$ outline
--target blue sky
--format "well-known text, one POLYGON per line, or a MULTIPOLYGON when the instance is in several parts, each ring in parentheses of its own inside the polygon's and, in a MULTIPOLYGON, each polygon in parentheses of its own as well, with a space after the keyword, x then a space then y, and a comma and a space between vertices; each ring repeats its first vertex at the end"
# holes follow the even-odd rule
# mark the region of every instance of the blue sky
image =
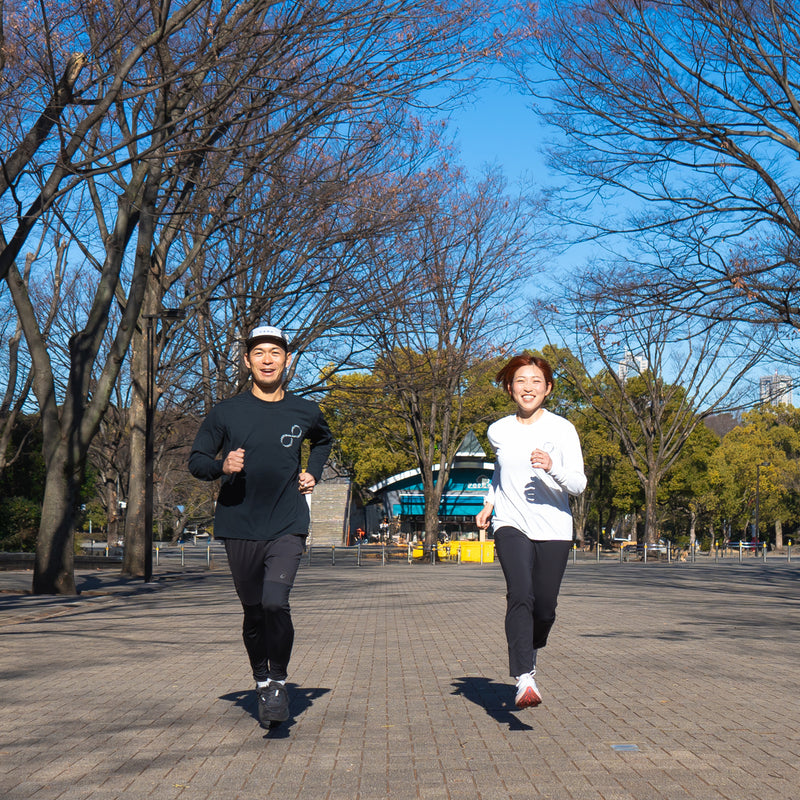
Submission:
POLYGON ((466 103, 451 114, 451 130, 460 149, 460 162, 472 173, 479 173, 485 165, 499 166, 512 184, 527 173, 535 178, 547 179, 541 153, 542 128, 531 108, 533 98, 524 95, 512 87, 498 81, 485 83, 474 99, 466 103))
MULTIPOLYGON (((471 101, 466 103, 451 114, 451 131, 460 150, 459 162, 473 175, 479 174, 486 165, 498 166, 508 179, 510 192, 522 189, 520 181, 525 178, 531 179, 534 186, 549 183, 554 177, 546 168, 542 151, 548 132, 531 109, 534 99, 498 81, 486 83, 471 101)), ((575 246, 565 254, 555 257, 551 263, 560 275, 580 265, 593 249, 589 245, 575 246)), ((754 370, 750 380, 753 401, 758 397, 758 376, 772 374, 776 368, 783 374, 795 372, 785 363, 768 362, 754 370)))

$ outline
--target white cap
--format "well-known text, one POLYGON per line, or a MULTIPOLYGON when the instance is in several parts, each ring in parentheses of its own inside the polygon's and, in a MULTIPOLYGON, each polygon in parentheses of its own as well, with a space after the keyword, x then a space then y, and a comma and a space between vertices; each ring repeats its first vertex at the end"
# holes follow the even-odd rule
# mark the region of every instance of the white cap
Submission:
POLYGON ((260 326, 253 329, 247 338, 246 343, 248 351, 256 344, 262 341, 269 341, 277 343, 281 346, 288 352, 288 342, 282 331, 279 328, 271 326, 260 326))

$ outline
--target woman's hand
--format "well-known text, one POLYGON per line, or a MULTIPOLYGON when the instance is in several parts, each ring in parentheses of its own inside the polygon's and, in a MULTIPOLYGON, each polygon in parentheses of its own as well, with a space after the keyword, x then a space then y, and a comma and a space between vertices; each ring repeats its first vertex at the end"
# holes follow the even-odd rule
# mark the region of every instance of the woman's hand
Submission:
POLYGON ((531 464, 533 468, 542 469, 547 472, 552 468, 553 464, 551 456, 545 450, 537 449, 531 452, 531 464))
POLYGON ((476 525, 480 530, 488 529, 493 510, 493 504, 485 504, 480 512, 476 516, 476 525))

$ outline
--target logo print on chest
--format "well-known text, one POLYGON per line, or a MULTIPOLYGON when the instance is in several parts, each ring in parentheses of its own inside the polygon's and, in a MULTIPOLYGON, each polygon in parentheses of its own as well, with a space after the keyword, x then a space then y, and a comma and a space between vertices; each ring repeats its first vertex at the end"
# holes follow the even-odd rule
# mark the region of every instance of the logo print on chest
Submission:
POLYGON ((292 426, 290 433, 284 434, 280 437, 280 441, 281 445, 287 448, 291 447, 295 440, 299 440, 302 436, 302 428, 296 424, 292 426))

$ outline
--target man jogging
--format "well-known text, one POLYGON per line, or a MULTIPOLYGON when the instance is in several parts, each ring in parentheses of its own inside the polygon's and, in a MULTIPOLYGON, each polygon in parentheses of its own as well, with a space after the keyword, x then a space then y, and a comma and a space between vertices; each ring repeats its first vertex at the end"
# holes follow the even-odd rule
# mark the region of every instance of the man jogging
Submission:
POLYGON ((289 598, 309 529, 310 519, 308 496, 319 479, 331 449, 331 433, 318 405, 284 390, 284 373, 291 360, 285 335, 276 327, 264 326, 254 329, 247 339, 244 360, 252 378, 249 389, 216 405, 203 422, 196 437, 189 460, 189 471, 200 480, 222 480, 215 511, 215 538, 223 540, 236 590, 244 610, 243 639, 257 685, 259 720, 264 725, 289 719, 289 701, 285 685, 294 637, 289 598), (301 443, 308 438, 311 446, 306 470, 301 472, 301 443))

